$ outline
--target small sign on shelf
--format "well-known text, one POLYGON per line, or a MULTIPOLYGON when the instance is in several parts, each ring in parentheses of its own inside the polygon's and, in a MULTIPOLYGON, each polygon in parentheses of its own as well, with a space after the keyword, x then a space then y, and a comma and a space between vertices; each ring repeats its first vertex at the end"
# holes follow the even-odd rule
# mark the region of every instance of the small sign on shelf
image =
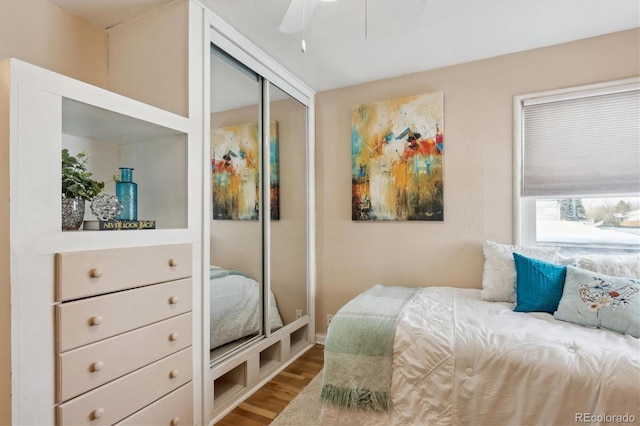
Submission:
POLYGON ((112 231, 121 230, 135 230, 156 229, 156 220, 90 220, 88 221, 84 221, 83 230, 98 230, 103 231, 114 230, 112 231))

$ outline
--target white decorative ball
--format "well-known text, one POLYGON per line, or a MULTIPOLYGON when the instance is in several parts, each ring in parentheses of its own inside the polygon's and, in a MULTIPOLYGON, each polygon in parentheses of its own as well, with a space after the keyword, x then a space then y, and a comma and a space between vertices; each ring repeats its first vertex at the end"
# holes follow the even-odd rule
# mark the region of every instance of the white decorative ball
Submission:
POLYGON ((91 212, 100 220, 115 220, 122 212, 123 206, 115 195, 103 193, 96 196, 91 202, 91 212))

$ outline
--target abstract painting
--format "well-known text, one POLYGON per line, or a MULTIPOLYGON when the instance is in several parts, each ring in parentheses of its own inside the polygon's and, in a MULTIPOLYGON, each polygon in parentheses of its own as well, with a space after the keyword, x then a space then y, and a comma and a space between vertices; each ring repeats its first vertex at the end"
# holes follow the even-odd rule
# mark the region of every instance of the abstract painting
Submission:
POLYGON ((443 167, 444 143, 443 92, 436 92, 427 94, 406 97, 357 106, 352 109, 352 220, 363 221, 443 221, 443 167))
MULTIPOLYGON (((260 179, 259 146, 258 123, 249 123, 212 129, 211 134, 212 199, 213 219, 232 220, 259 220, 260 193, 259 183, 260 179)), ((279 208, 279 165, 278 142, 278 123, 273 120, 270 124, 270 216, 271 220, 278 220, 280 215, 279 208)))

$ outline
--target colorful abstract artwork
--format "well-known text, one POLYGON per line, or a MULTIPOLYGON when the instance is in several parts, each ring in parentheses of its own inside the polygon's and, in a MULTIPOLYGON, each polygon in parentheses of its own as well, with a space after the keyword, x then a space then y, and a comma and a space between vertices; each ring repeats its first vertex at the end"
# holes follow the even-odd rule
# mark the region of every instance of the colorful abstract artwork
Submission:
POLYGON ((358 106, 352 109, 352 220, 363 221, 440 221, 444 220, 443 201, 443 166, 444 144, 443 92, 428 93, 358 106))
MULTIPOLYGON (((260 179, 258 123, 251 123, 212 129, 211 134, 212 195, 213 219, 230 220, 259 220, 260 193, 259 183, 260 179)), ((278 122, 272 121, 270 125, 270 214, 271 220, 278 220, 280 215, 279 208, 279 165, 278 142, 278 122)))

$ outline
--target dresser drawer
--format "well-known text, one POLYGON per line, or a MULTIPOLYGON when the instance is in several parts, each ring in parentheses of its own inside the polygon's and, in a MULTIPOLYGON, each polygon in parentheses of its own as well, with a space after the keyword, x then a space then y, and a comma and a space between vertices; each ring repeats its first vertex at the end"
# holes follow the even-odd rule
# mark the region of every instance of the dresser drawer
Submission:
POLYGON ((63 301, 101 294, 161 282, 169 281, 192 276, 192 245, 186 244, 128 248, 58 253, 55 257, 56 265, 56 301, 63 301))
POLYGON ((56 407, 57 425, 111 425, 121 420, 192 380, 192 352, 190 347, 179 352, 80 396, 56 407))
POLYGON ((158 323, 88 345, 57 355, 57 381, 56 402, 62 402, 88 391, 180 350, 192 345, 192 316, 190 312, 158 323))
POLYGON ((154 285, 116 293, 56 305, 57 349, 59 353, 87 344, 94 342, 159 321, 191 311, 192 307, 192 280, 189 278, 176 281, 154 285))
POLYGON ((193 425, 193 387, 192 382, 187 384, 122 421, 116 424, 116 426, 164 426, 193 425))

